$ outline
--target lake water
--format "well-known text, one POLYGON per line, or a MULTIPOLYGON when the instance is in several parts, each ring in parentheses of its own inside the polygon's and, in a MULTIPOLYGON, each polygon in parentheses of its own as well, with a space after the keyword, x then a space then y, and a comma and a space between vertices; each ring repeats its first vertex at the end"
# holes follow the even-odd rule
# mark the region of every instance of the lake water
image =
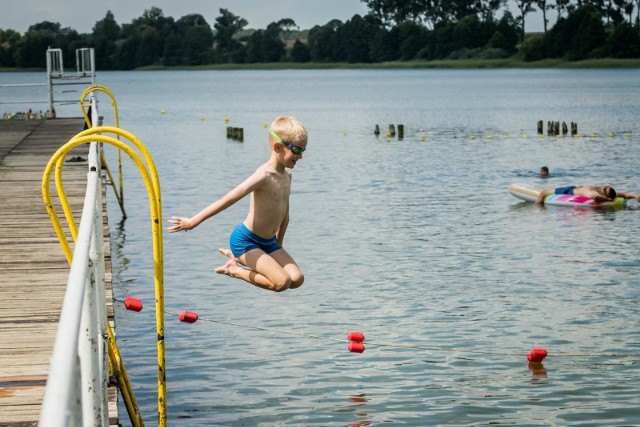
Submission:
MULTIPOLYGON (((309 149, 293 171, 291 219, 284 244, 306 274, 302 288, 277 294, 211 272, 226 260, 215 251, 227 244, 230 231, 246 215, 247 199, 189 233, 165 236, 166 340, 169 426, 303 425, 308 426, 423 425, 640 425, 640 270, 638 230, 640 211, 635 200, 625 210, 605 211, 539 207, 516 200, 505 189, 514 181, 542 188, 570 185, 613 185, 616 189, 640 192, 637 168, 640 163, 640 70, 310 70, 294 71, 99 72, 97 81, 115 92, 122 126, 148 146, 161 176, 164 218, 191 215, 229 191, 269 157, 265 125, 281 114, 294 115, 309 127, 309 149), (537 137, 536 121, 577 122, 581 138, 537 137), (361 330, 366 336, 364 354, 348 352, 346 334, 361 330), (542 367, 529 367, 526 356, 533 347, 544 347, 550 352, 542 367), (244 143, 226 139, 226 126, 244 127, 244 143), (176 315, 185 309, 200 313, 196 324, 180 323, 176 315), (404 124, 404 140, 384 136, 389 124, 404 124), (546 180, 536 175, 543 164, 552 170, 546 180), (378 138, 372 131, 377 123, 383 132, 378 138)), ((117 307, 117 330, 120 347, 147 424, 156 422, 156 354, 150 223, 146 191, 131 161, 125 162, 125 201, 128 218, 124 221, 112 196, 109 202, 115 297, 135 296, 143 301, 146 309, 137 314, 117 307)), ((113 124, 108 98, 99 96, 106 124, 113 124)), ((0 74, 3 83, 38 75, 0 74)), ((60 115, 79 115, 79 106, 61 108, 60 115)))

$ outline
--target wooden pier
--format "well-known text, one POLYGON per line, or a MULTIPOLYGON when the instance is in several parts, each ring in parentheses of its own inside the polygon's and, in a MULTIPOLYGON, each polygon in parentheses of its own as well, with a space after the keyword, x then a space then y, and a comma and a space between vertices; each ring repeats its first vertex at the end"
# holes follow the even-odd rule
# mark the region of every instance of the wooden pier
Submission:
MULTIPOLYGON (((16 427, 37 426, 60 314, 68 277, 69 267, 42 200, 41 183, 43 172, 49 160, 56 150, 83 129, 83 119, 76 118, 39 121, 0 121, 0 427, 16 427)), ((79 222, 86 187, 87 163, 77 158, 87 159, 88 146, 80 146, 68 156, 63 171, 64 187, 77 223, 79 222)), ((107 294, 107 316, 114 327, 111 285, 111 256, 107 213, 103 204, 107 294)), ((111 425, 118 425, 117 398, 115 386, 109 388, 109 416, 111 425)), ((65 223, 62 209, 58 204, 55 209, 65 223)), ((52 197, 56 191, 52 182, 52 197)))

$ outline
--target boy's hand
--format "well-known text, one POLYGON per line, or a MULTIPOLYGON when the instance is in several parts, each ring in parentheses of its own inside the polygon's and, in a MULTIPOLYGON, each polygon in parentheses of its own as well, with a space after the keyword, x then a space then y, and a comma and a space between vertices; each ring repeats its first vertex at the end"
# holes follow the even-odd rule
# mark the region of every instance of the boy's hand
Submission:
POLYGON ((187 231, 193 228, 193 227, 189 218, 184 218, 172 217, 167 222, 171 224, 176 224, 172 227, 168 227, 168 232, 171 233, 182 231, 187 231))

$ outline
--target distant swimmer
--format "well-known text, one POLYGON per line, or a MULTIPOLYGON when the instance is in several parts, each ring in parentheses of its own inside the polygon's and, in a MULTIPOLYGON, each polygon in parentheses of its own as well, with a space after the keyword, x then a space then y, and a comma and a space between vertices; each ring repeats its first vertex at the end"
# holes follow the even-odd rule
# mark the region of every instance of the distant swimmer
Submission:
POLYGON ((549 173, 549 168, 546 166, 542 166, 540 170, 540 176, 543 177, 548 177, 550 172, 549 173))
POLYGON ((270 158, 241 184, 191 218, 172 217, 168 222, 174 225, 167 230, 171 233, 191 230, 204 221, 228 208, 251 193, 249 211, 245 220, 236 227, 230 237, 230 249, 219 249, 220 253, 230 258, 223 266, 216 268, 215 272, 244 280, 257 287, 278 292, 299 287, 303 284, 304 278, 302 271, 282 245, 289 221, 289 201, 292 177, 288 169, 292 169, 301 158, 307 146, 308 134, 306 128, 294 118, 289 116, 280 116, 274 120, 269 129, 270 158), (249 268, 244 268, 239 263, 249 268))
POLYGON ((592 186, 568 186, 552 189, 542 190, 537 197, 535 203, 538 204, 544 204, 545 197, 552 194, 558 194, 579 195, 591 198, 598 202, 611 202, 617 197, 621 197, 625 199, 635 199, 640 201, 640 195, 629 192, 616 192, 616 190, 609 186, 602 187, 592 186))

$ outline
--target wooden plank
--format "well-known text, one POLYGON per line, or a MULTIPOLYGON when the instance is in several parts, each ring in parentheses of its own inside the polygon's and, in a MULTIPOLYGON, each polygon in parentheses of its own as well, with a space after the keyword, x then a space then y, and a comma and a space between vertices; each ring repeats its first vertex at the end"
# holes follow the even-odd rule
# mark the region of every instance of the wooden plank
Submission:
MULTIPOLYGON (((39 418, 61 308, 69 273, 69 267, 44 205, 41 192, 42 175, 49 160, 55 151, 83 129, 83 119, 57 119, 40 122, 0 121, 0 198, 0 227, 4 230, 0 239, 0 426, 36 426, 39 418)), ((65 162, 63 168, 64 189, 72 208, 74 221, 79 221, 86 185, 87 166, 86 162, 65 162)), ((113 320, 109 234, 106 210, 103 206, 103 232, 107 273, 107 316, 113 320)), ((54 208, 59 216, 66 236, 73 248, 71 235, 58 199, 52 174, 50 186, 54 208)), ((109 404, 111 425, 118 425, 117 392, 112 386, 109 391, 109 404)), ((86 145, 72 151, 68 156, 80 156, 86 159, 86 145)))

